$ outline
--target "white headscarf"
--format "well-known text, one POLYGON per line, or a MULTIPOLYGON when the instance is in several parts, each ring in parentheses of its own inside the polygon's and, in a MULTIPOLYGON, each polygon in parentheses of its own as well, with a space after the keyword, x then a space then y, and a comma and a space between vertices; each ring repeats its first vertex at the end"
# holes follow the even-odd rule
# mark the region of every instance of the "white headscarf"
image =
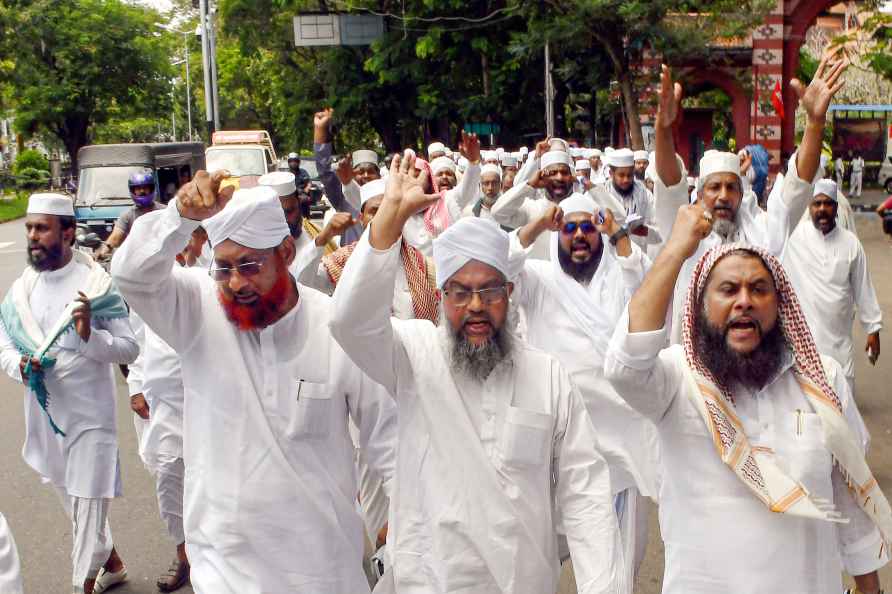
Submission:
POLYGON ((441 289, 450 278, 472 259, 491 266, 499 271, 508 279, 509 273, 509 236, 493 221, 476 217, 467 217, 460 219, 449 227, 433 240, 433 258, 435 266, 437 287, 441 289))
POLYGON ((237 190, 228 204, 217 214, 205 220, 202 224, 207 231, 209 243, 213 247, 228 239, 243 246, 254 249, 266 249, 278 246, 290 233, 278 195, 273 188, 266 186, 258 186, 253 188, 237 190))

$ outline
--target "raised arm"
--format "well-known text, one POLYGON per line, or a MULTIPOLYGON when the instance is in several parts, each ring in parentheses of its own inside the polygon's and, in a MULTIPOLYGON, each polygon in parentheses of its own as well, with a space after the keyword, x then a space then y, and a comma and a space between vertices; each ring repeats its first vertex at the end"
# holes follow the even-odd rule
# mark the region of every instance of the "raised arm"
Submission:
POLYGON ((397 271, 401 264, 400 253, 403 226, 412 215, 423 210, 439 199, 439 195, 425 195, 420 183, 428 177, 426 172, 419 173, 414 167, 414 157, 404 158, 397 156, 393 160, 382 203, 368 231, 361 237, 345 267, 334 294, 334 310, 330 327, 333 337, 356 364, 375 381, 382 385, 393 395, 397 395, 397 378, 406 356, 398 335, 393 328, 390 313, 397 271))
POLYGON ((314 114, 314 154, 320 179, 325 191, 326 197, 334 209, 340 212, 346 212, 357 218, 359 215, 358 208, 354 208, 349 202, 344 195, 341 182, 333 171, 331 166, 333 150, 330 128, 333 112, 332 107, 314 114))
POLYGON ((655 130, 655 164, 657 175, 654 181, 654 222, 663 238, 669 237, 679 209, 690 202, 683 164, 676 153, 673 135, 673 127, 681 107, 682 88, 680 84, 672 81, 671 70, 663 64, 660 80, 659 99, 655 130))
POLYGON ((181 188, 176 199, 167 208, 149 213, 139 218, 131 230, 131 241, 126 242, 113 256, 111 271, 116 285, 132 309, 162 338, 173 348, 181 353, 191 345, 200 328, 202 319, 201 304, 201 288, 198 276, 175 265, 175 258, 185 247, 201 221, 220 211, 235 191, 233 186, 220 191, 220 185, 227 172, 215 172, 211 177, 207 172, 198 171, 192 181, 181 188))
POLYGON ((522 224, 527 224, 531 219, 522 215, 529 210, 527 205, 535 199, 537 188, 542 186, 538 171, 529 182, 519 184, 515 183, 513 187, 502 194, 493 205, 490 211, 495 221, 503 225, 509 225, 513 222, 518 222, 523 219, 522 224))
POLYGON ((522 185, 532 178, 534 174, 538 171, 541 157, 549 148, 550 137, 537 143, 534 152, 530 154, 517 173, 514 182, 514 186, 522 185))

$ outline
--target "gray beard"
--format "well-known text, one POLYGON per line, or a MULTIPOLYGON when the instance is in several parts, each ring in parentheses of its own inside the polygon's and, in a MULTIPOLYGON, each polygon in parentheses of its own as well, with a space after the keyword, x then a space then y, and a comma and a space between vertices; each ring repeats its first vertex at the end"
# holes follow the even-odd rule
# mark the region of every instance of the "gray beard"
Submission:
POLYGON ((461 330, 454 330, 444 318, 441 311, 440 324, 443 328, 449 356, 449 362, 452 372, 468 377, 476 382, 483 383, 500 363, 510 358, 513 351, 513 340, 510 334, 503 329, 496 330, 493 336, 485 343, 481 345, 476 345, 468 341, 461 330))
POLYGON ((736 221, 725 219, 715 219, 712 230, 720 236, 724 240, 730 239, 736 232, 738 227, 737 226, 736 221))

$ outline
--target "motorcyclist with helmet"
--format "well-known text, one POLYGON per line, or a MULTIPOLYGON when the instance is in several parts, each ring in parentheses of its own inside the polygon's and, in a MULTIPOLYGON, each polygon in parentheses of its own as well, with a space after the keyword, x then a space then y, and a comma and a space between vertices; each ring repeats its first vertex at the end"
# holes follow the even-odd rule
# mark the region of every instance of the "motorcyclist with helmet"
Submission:
POLYGON ((134 203, 134 205, 121 214, 114 224, 114 229, 105 241, 95 252, 95 257, 100 260, 109 257, 113 251, 121 245, 126 238, 135 220, 144 214, 165 207, 157 202, 158 191, 154 173, 148 169, 131 173, 128 180, 129 191, 134 203))

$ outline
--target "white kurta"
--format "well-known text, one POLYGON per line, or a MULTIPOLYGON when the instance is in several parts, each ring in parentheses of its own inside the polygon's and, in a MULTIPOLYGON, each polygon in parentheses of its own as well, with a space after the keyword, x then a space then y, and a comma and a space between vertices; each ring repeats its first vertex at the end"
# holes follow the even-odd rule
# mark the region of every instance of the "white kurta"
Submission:
MULTIPOLYGON (((664 349, 667 331, 628 333, 628 317, 624 314, 613 337, 605 365, 605 374, 620 394, 634 408, 656 423, 661 441, 662 477, 660 492, 660 524, 665 546, 664 594, 714 594, 721 592, 760 594, 780 589, 789 594, 837 594, 842 591, 841 571, 860 576, 884 566, 889 557, 876 558, 880 543, 879 531, 854 500, 822 441, 821 422, 793 375, 789 361, 772 381, 759 392, 737 389, 734 393, 736 408, 752 445, 773 449, 792 477, 800 481, 814 497, 832 501, 849 524, 835 523, 771 512, 719 458, 711 435, 690 392, 696 388, 680 344, 664 349)), ((825 360, 829 381, 841 400, 850 427, 864 444, 867 433, 838 365, 829 358, 825 360)))
MULTIPOLYGON (((138 356, 138 345, 127 319, 101 320, 93 318, 90 340, 85 343, 72 328, 63 334, 48 354, 57 361, 45 374, 45 382, 50 398, 49 410, 56 424, 66 435, 56 435, 34 395, 26 388, 24 402, 26 433, 23 452, 24 461, 43 477, 72 496, 88 498, 113 498, 121 495, 116 422, 116 391, 113 364, 131 363, 138 356)), ((30 296, 30 307, 36 322, 44 333, 48 332, 61 316, 65 309, 86 287, 89 267, 73 259, 59 270, 41 272, 30 296)), ((12 379, 22 382, 19 367, 21 356, 0 323, 0 364, 12 379)))
POLYGON ((850 382, 854 380, 854 348, 852 342, 852 324, 857 306, 859 322, 867 335, 882 329, 882 314, 868 268, 867 258, 860 240, 850 232, 837 226, 826 236, 809 221, 801 223, 793 234, 784 258, 784 266, 793 284, 819 351, 837 360, 850 382))
MULTIPOLYGON (((612 181, 608 179, 602 186, 607 193, 616 201, 622 205, 626 216, 635 215, 641 218, 646 225, 655 227, 654 197, 642 182, 637 179, 633 180, 633 189, 631 195, 625 196, 616 191, 612 181)), ((630 235, 631 240, 643 251, 647 251, 648 238, 635 235, 630 235)))
MULTIPOLYGON (((812 198, 812 184, 799 178, 795 153, 790 160, 787 174, 779 193, 770 195, 767 204, 767 211, 761 211, 753 193, 745 193, 737 211, 737 231, 730 238, 723 238, 714 232, 700 242, 698 249, 684 264, 676 283, 671 316, 671 338, 673 343, 679 343, 681 335, 681 318, 685 299, 695 266, 700 259, 709 249, 727 242, 743 242, 764 248, 778 257, 782 256, 792 232, 812 198)), ((689 203, 686 178, 682 176, 678 184, 668 189, 657 175, 654 187, 656 225, 662 237, 668 241, 679 208, 689 203)))
MULTIPOLYGON (((587 317, 581 308, 574 307, 571 297, 560 294, 564 282, 579 283, 562 272, 559 276, 554 269, 555 263, 528 259, 516 279, 512 301, 524 309, 528 341, 532 346, 555 356, 567 370, 582 396, 605 457, 610 467, 613 494, 635 486, 646 496, 656 498, 658 447, 654 425, 626 404, 603 377, 603 364, 608 342, 628 301, 640 285, 649 263, 637 247, 629 257, 619 257, 603 236, 605 244, 600 264, 591 282, 582 289, 593 307, 603 311, 602 318, 587 317)), ((516 234, 512 234, 512 254, 522 250, 516 234)))
POLYGON ((150 415, 140 436, 139 453, 144 463, 151 468, 157 466, 159 458, 183 458, 182 434, 184 390, 179 355, 150 328, 146 326, 135 312, 131 312, 131 322, 141 346, 139 358, 130 366, 127 381, 131 396, 142 393, 149 407, 150 415))
POLYGON ((0 513, 0 591, 4 594, 23 594, 23 587, 20 562, 16 544, 8 524, 4 516, 0 513))
MULTIPOLYGON (((463 209, 475 199, 479 188, 480 174, 481 168, 479 164, 470 164, 456 186, 445 192, 445 200, 451 224, 461 218, 463 209)), ((425 227, 424 213, 418 213, 408 220, 403 230, 403 236, 409 244, 420 250, 425 256, 430 257, 432 253, 432 241, 436 236, 425 227)))
POLYGON ((357 486, 353 444, 347 429, 348 415, 359 425, 361 445, 374 468, 389 480, 392 470, 396 419, 393 401, 352 363, 329 335, 330 298, 300 285, 299 303, 275 324, 258 331, 239 331, 227 318, 218 301, 218 286, 202 271, 174 267, 174 256, 184 247, 197 222, 181 218, 176 207, 142 217, 112 261, 112 271, 119 288, 146 323, 181 355, 184 389, 184 458, 187 470, 184 505, 187 545, 193 586, 199 594, 235 594, 369 592, 362 569, 363 527, 356 505, 357 486))
POLYGON ((387 251, 372 250, 365 233, 351 257, 335 295, 334 336, 363 369, 388 388, 400 409, 398 465, 393 492, 389 550, 393 562, 391 575, 396 593, 467 592, 478 594, 539 594, 555 592, 560 568, 556 548, 557 512, 567 533, 579 590, 584 593, 623 591, 623 565, 606 464, 592 444, 597 442, 581 399, 556 359, 518 343, 512 361, 503 361, 482 384, 450 372, 444 330, 426 321, 390 319, 385 314, 399 257, 399 244, 387 251))

